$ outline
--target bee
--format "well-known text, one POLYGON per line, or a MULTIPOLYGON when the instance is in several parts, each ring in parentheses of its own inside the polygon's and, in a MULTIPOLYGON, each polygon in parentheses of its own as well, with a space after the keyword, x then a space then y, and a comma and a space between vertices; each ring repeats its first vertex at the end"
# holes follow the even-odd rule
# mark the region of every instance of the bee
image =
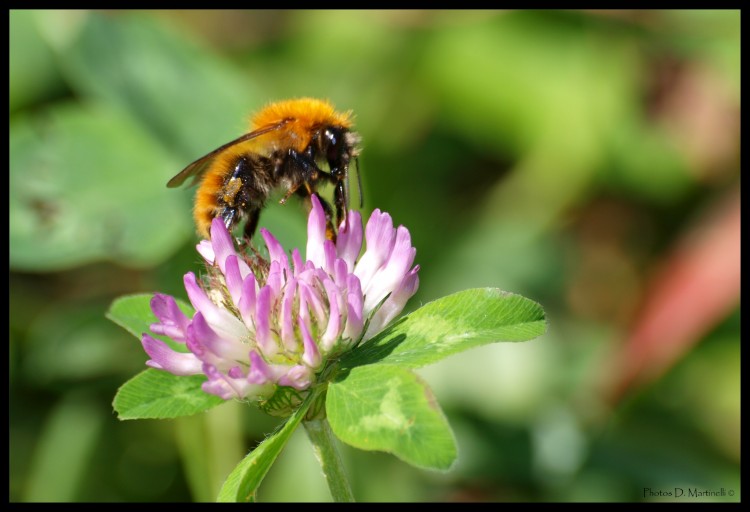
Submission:
MULTIPOLYGON (((338 113, 329 102, 311 98, 299 98, 269 104, 252 117, 250 131, 234 140, 223 145, 191 163, 167 183, 170 188, 182 185, 188 178, 192 178, 191 185, 200 183, 196 193, 193 212, 198 234, 208 239, 211 221, 220 215, 230 233, 239 222, 246 219, 244 234, 248 239, 252 237, 257 227, 261 211, 266 201, 275 190, 281 189, 285 192, 279 203, 284 204, 294 193, 304 198, 308 211, 311 207, 310 196, 317 191, 320 184, 329 183, 333 185, 336 221, 339 226, 345 220, 349 201, 348 168, 353 159, 357 165, 360 137, 352 128, 351 112, 338 113)), ((326 213, 328 239, 335 241, 336 231, 333 225, 334 212, 327 200, 319 198, 326 213)), ((359 201, 362 206, 361 180, 359 181, 359 201)))

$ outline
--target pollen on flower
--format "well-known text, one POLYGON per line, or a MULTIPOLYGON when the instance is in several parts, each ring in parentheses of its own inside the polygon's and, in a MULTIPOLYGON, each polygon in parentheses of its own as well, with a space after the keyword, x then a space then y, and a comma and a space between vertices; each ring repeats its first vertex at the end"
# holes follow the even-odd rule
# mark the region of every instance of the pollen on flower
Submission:
POLYGON ((418 287, 418 265, 412 267, 417 250, 412 247, 409 231, 402 226, 394 228, 391 216, 379 210, 373 212, 364 230, 359 212, 350 211, 335 243, 325 238, 326 216, 319 201, 314 194, 308 224, 308 238, 305 260, 295 248, 290 257, 273 235, 265 229, 260 230, 268 251, 268 261, 257 253, 245 254, 239 251, 220 218, 212 221, 209 240, 201 241, 196 248, 206 263, 206 279, 200 280, 191 272, 184 279, 187 294, 196 312, 190 319, 180 311, 173 297, 157 294, 150 303, 158 321, 150 327, 154 333, 164 335, 185 346, 186 351, 176 351, 164 342, 144 333, 142 339, 143 347, 150 357, 149 366, 179 375, 204 374, 207 378, 202 390, 225 399, 235 398, 254 402, 271 414, 288 415, 301 401, 328 361, 378 333, 397 316, 418 287))

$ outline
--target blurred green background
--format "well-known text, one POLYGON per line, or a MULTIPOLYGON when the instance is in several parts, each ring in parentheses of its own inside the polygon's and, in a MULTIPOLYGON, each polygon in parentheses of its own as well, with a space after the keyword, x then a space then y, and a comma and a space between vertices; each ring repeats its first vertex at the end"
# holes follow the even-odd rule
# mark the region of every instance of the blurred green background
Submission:
MULTIPOLYGON (((10 246, 9 445, 10 501, 211 501, 231 468, 277 424, 277 420, 231 402, 204 415, 173 421, 117 421, 110 406, 118 386, 144 368, 146 357, 138 341, 103 316, 113 299, 123 294, 161 291, 185 298, 181 275, 200 268, 191 216, 192 189, 167 189, 165 183, 189 162, 246 131, 248 115, 271 101, 300 96, 322 97, 355 114, 364 149, 360 159, 365 215, 377 206, 411 230, 420 269, 420 289, 406 309, 472 286, 493 286, 524 295, 544 305, 549 321, 548 334, 534 341, 477 348, 420 371, 434 390, 457 434, 459 462, 445 474, 417 470, 389 455, 342 448, 356 497, 363 501, 737 501, 740 497, 740 316, 739 311, 740 11, 266 11, 10 11, 10 246), (727 494, 688 499, 692 488, 727 494), (682 487, 686 496, 657 496, 682 487)), ((316 501, 331 499, 305 436, 298 431, 259 490, 260 501, 316 501)), ((305 234, 304 213, 298 200, 281 207, 273 201, 260 219, 288 247, 302 244, 305 234)))

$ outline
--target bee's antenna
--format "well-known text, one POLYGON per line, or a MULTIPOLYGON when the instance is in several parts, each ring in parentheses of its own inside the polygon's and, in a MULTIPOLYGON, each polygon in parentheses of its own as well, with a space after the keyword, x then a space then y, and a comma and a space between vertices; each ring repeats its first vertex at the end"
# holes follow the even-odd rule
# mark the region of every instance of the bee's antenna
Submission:
POLYGON ((360 210, 363 206, 363 198, 362 185, 360 171, 359 173, 358 157, 355 157, 355 166, 357 177, 358 182, 359 198, 360 199, 359 204, 359 205, 360 210))

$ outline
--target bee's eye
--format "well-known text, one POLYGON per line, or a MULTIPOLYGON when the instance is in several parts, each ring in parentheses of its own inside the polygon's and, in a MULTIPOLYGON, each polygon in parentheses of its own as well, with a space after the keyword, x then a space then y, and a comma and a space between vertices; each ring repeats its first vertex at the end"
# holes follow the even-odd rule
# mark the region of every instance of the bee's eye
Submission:
POLYGON ((327 129, 324 133, 325 138, 326 138, 331 146, 335 146, 337 143, 337 137, 335 133, 331 129, 327 129))
POLYGON ((334 166, 334 163, 338 163, 340 159, 340 142, 341 138, 338 133, 333 130, 329 129, 325 131, 324 135, 328 143, 327 148, 327 159, 330 165, 334 166))

